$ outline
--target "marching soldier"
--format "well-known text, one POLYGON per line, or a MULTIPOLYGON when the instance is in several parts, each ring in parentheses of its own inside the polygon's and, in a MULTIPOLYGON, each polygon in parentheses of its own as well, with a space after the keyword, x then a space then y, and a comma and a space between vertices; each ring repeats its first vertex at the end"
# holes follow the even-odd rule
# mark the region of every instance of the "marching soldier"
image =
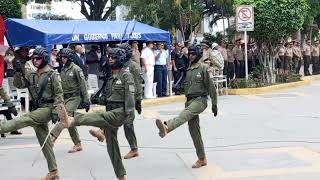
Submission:
POLYGON ((69 127, 78 126, 94 126, 99 127, 105 129, 106 140, 107 144, 107 148, 115 173, 119 180, 125 180, 126 172, 122 162, 121 157, 117 136, 117 132, 119 127, 126 123, 129 117, 134 114, 135 102, 134 93, 135 95, 135 86, 133 78, 131 74, 127 68, 124 68, 126 58, 126 54, 124 50, 119 48, 113 48, 108 55, 108 63, 112 70, 112 75, 107 81, 106 91, 104 91, 101 97, 92 97, 90 101, 94 104, 103 104, 107 106, 107 111, 89 113, 87 114, 80 114, 75 116, 73 122, 72 120, 69 127))
POLYGON ((304 68, 304 74, 305 76, 309 76, 310 74, 309 68, 311 60, 311 40, 307 40, 306 44, 303 47, 303 52, 304 68))
POLYGON ((312 70, 312 74, 314 75, 319 73, 319 41, 317 40, 313 43, 315 43, 313 47, 312 45, 311 56, 312 54, 312 65, 313 63, 312 70))
MULTIPOLYGON (((79 105, 81 100, 80 95, 83 96, 85 108, 88 113, 90 106, 90 102, 88 96, 87 88, 85 82, 85 78, 82 69, 74 63, 74 53, 71 49, 65 48, 61 50, 60 55, 63 66, 60 73, 61 75, 63 92, 64 92, 65 107, 67 111, 69 116, 73 116, 74 113, 77 109, 79 105)), ((76 127, 68 128, 69 133, 74 144, 73 148, 67 152, 72 153, 77 152, 82 150, 81 142, 76 127)), ((58 123, 51 132, 52 138, 53 144, 59 136, 63 129, 58 123)))
POLYGON ((47 161, 49 172, 42 180, 48 180, 59 179, 58 170, 54 153, 52 147, 51 141, 44 142, 49 132, 48 123, 51 119, 54 123, 60 118, 62 126, 67 127, 67 118, 61 118, 62 116, 66 117, 63 101, 63 93, 60 76, 48 66, 49 56, 45 48, 38 48, 34 50, 32 58, 33 65, 39 69, 35 72, 32 72, 25 77, 22 77, 22 68, 17 66, 15 70, 14 81, 18 88, 25 88, 29 86, 30 91, 35 99, 32 99, 33 105, 33 110, 29 113, 16 118, 10 121, 4 122, 0 124, 0 133, 8 132, 23 128, 31 125, 34 129, 40 145, 41 146, 45 143, 42 151, 47 161))
MULTIPOLYGON (((126 58, 130 60, 128 62, 124 64, 124 67, 129 69, 129 71, 132 75, 134 79, 136 92, 135 90, 135 107, 139 115, 140 114, 142 110, 141 106, 142 94, 143 94, 142 87, 142 74, 140 66, 135 62, 133 57, 132 56, 132 50, 130 46, 131 45, 126 44, 125 45, 121 45, 120 48, 124 49, 126 52, 126 58)), ((128 153, 128 154, 124 156, 124 159, 130 159, 139 156, 137 142, 136 136, 135 134, 133 122, 135 117, 133 112, 133 114, 129 116, 127 121, 124 125, 124 130, 126 138, 129 144, 131 149, 128 153)), ((102 130, 96 130, 98 131, 90 130, 90 134, 98 138, 99 141, 103 141, 105 138, 102 130)))
POLYGON ((156 124, 159 130, 159 136, 162 138, 166 136, 170 132, 177 128, 186 122, 188 122, 189 129, 193 142, 195 146, 198 159, 192 167, 193 168, 199 168, 207 165, 207 161, 201 136, 199 122, 199 114, 203 112, 207 107, 208 94, 210 96, 212 104, 212 111, 216 117, 217 113, 217 96, 215 87, 213 81, 211 80, 212 74, 211 69, 206 65, 202 63, 198 62, 201 56, 201 51, 198 47, 192 46, 188 50, 189 60, 191 64, 187 71, 187 75, 184 84, 185 93, 187 100, 185 104, 185 109, 181 112, 179 116, 167 121, 156 120, 156 124))

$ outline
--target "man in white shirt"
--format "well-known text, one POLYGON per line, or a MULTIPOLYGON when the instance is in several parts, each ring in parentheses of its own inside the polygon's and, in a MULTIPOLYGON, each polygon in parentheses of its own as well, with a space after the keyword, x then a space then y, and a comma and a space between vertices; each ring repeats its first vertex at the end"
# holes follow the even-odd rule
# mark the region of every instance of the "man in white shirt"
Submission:
POLYGON ((154 73, 155 57, 152 48, 153 50, 153 42, 150 41, 146 43, 147 47, 142 50, 141 56, 143 67, 143 71, 144 85, 145 83, 144 90, 144 97, 147 99, 154 98, 152 91, 153 87, 154 73))
POLYGON ((157 82, 156 92, 158 97, 163 97, 167 95, 167 73, 168 75, 167 68, 167 63, 169 63, 169 54, 167 50, 165 50, 165 44, 163 43, 159 43, 158 45, 158 49, 156 50, 154 50, 155 60, 155 73, 154 77, 156 84, 157 82))

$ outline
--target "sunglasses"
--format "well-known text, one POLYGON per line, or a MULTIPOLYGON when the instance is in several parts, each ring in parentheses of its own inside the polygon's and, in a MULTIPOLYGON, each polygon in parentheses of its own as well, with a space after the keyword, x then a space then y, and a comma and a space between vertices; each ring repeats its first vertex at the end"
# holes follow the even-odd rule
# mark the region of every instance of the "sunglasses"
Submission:
POLYGON ((68 58, 68 56, 59 56, 62 58, 68 58))
POLYGON ((187 54, 190 56, 194 56, 197 55, 195 52, 191 52, 187 54))
POLYGON ((36 61, 43 59, 40 57, 36 56, 31 59, 36 60, 38 60, 36 61))

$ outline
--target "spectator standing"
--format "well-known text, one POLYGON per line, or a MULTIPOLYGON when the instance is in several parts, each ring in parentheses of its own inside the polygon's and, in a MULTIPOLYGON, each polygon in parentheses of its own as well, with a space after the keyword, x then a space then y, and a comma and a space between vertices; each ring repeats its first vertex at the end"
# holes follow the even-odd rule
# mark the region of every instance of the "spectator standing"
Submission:
POLYGON ((278 72, 279 74, 283 74, 284 72, 283 66, 285 59, 285 47, 283 43, 281 42, 279 43, 278 52, 278 63, 277 68, 278 66, 278 72))
POLYGON ((88 74, 93 74, 98 75, 99 71, 100 64, 99 61, 99 55, 101 59, 101 52, 98 46, 96 45, 92 45, 90 50, 89 52, 85 54, 85 64, 87 65, 88 69, 88 74))
POLYGON ((49 65, 54 69, 58 69, 59 67, 59 62, 57 62, 57 60, 58 50, 55 48, 53 48, 51 52, 51 61, 49 65))
POLYGON ((146 47, 142 50, 141 57, 142 59, 143 69, 144 87, 144 97, 148 99, 153 98, 154 98, 153 93, 153 89, 154 73, 155 57, 153 53, 153 42, 150 41, 146 43, 146 47))
POLYGON ((292 62, 293 54, 293 50, 292 45, 294 44, 290 41, 291 42, 287 42, 285 46, 286 46, 285 56, 285 60, 282 67, 283 67, 284 73, 285 74, 287 75, 289 72, 289 68, 292 62))
POLYGON ((230 81, 230 80, 234 78, 235 70, 235 64, 234 66, 235 59, 233 55, 232 48, 233 50, 233 45, 234 44, 230 43, 226 46, 227 52, 227 78, 228 84, 230 81))
POLYGON ((309 65, 310 67, 311 55, 311 40, 307 40, 305 45, 303 47, 303 52, 304 68, 304 75, 306 76, 310 76, 309 65))
POLYGON ((155 59, 155 67, 154 71, 155 73, 154 77, 156 84, 157 82, 156 92, 158 97, 162 97, 167 96, 167 65, 169 61, 169 56, 168 52, 165 48, 165 44, 163 43, 159 43, 158 45, 158 49, 154 51, 155 59))
POLYGON ((139 45, 138 41, 133 41, 132 44, 132 53, 133 61, 135 61, 141 68, 140 56, 141 58, 141 56, 138 45, 139 45))
POLYGON ((226 75, 227 75, 227 71, 228 67, 227 68, 228 64, 228 60, 227 62, 228 58, 226 46, 227 45, 225 41, 221 41, 220 46, 220 48, 218 49, 221 54, 223 58, 224 62, 223 74, 226 75))
POLYGON ((12 48, 9 48, 6 53, 5 58, 4 56, 6 71, 5 70, 6 74, 7 79, 8 77, 9 86, 11 90, 15 90, 15 88, 13 84, 14 69, 13 68, 13 60, 15 56, 14 57, 14 52, 12 48))
POLYGON ((241 38, 240 38, 235 41, 235 46, 232 51, 235 59, 235 69, 236 77, 239 78, 244 78, 245 76, 245 67, 244 56, 244 52, 242 48, 241 47, 241 38))
POLYGON ((203 54, 200 60, 200 62, 205 63, 209 65, 211 64, 212 60, 212 49, 209 47, 211 46, 209 42, 205 40, 201 42, 201 46, 203 51, 203 54))
POLYGON ((318 74, 319 74, 319 46, 318 48, 319 44, 319 41, 317 40, 315 41, 314 42, 314 46, 312 46, 312 52, 311 50, 312 60, 312 65, 313 63, 312 69, 312 73, 313 75, 318 74))
POLYGON ((188 66, 188 59, 182 51, 182 44, 180 43, 178 43, 175 50, 171 55, 172 64, 174 80, 173 90, 175 93, 175 95, 178 95, 182 93, 182 83, 184 79, 186 74, 186 70, 188 66))
POLYGON ((82 70, 84 74, 85 78, 86 81, 88 78, 88 68, 86 64, 85 65, 85 61, 84 48, 80 45, 76 45, 75 48, 75 52, 77 56, 75 57, 75 61, 74 63, 79 66, 82 70))
POLYGON ((293 71, 297 74, 299 74, 301 66, 301 62, 302 56, 301 50, 299 42, 295 40, 293 43, 294 47, 293 45, 293 71))
POLYGON ((219 45, 217 43, 213 43, 212 46, 212 53, 211 58, 212 56, 212 62, 211 60, 210 66, 212 69, 213 75, 222 75, 223 73, 224 64, 224 60, 222 55, 220 51, 219 50, 219 45))

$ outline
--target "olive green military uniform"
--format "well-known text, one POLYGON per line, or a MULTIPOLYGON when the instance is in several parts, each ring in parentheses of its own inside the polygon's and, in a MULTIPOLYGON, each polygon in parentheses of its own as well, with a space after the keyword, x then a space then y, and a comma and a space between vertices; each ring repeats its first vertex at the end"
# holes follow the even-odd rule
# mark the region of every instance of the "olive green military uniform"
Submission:
MULTIPOLYGON (((67 112, 69 116, 73 116, 79 105, 81 100, 80 95, 81 94, 83 95, 84 99, 85 102, 89 103, 88 93, 87 90, 84 78, 84 75, 80 67, 75 64, 72 62, 68 67, 64 66, 61 71, 62 86, 64 94, 65 103, 65 107, 67 112)), ((80 143, 81 142, 76 127, 70 127, 72 128, 68 128, 69 133, 73 142, 75 145, 80 143)), ((54 128, 51 133, 54 137, 58 138, 61 132, 62 132, 63 128, 59 122, 54 128)))
POLYGON ((207 97, 209 93, 211 100, 212 104, 217 105, 217 98, 216 89, 212 80, 211 81, 212 72, 210 72, 209 67, 205 64, 198 62, 193 64, 188 68, 185 81, 184 82, 184 86, 185 94, 187 98, 187 102, 185 104, 185 108, 179 115, 179 116, 166 122, 168 128, 168 132, 170 132, 177 128, 186 122, 188 122, 189 129, 197 154, 198 158, 200 159, 205 157, 205 153, 199 125, 199 114, 203 112, 207 107, 207 97))
POLYGON ((126 123, 126 120, 134 113, 135 97, 134 98, 135 91, 135 87, 133 78, 131 73, 126 69, 122 69, 118 74, 114 74, 108 79, 106 91, 105 90, 99 100, 99 104, 103 104, 107 106, 107 111, 97 112, 82 114, 77 114, 74 119, 74 121, 70 126, 92 126, 99 127, 105 129, 106 136, 107 148, 116 176, 119 177, 127 174, 123 165, 119 148, 117 137, 117 131, 120 126, 126 123))
MULTIPOLYGON (((39 107, 31 112, 23 115, 14 119, 10 121, 4 122, 0 124, 0 133, 4 133, 9 132, 29 126, 32 126, 34 129, 40 145, 44 143, 45 139, 49 132, 48 123, 51 119, 52 112, 55 109, 56 105, 63 103, 63 92, 61 84, 61 80, 59 74, 53 71, 50 77, 49 77, 47 85, 39 102, 39 107)), ((47 65, 41 71, 37 72, 32 72, 26 76, 26 77, 30 84, 30 91, 33 95, 33 97, 37 98, 42 84, 46 76, 53 70, 47 65)), ((53 150, 51 141, 47 141, 42 150, 48 164, 48 168, 50 172, 57 169, 56 159, 53 150)), ((17 86, 17 88, 25 88, 27 87, 26 83, 22 77, 21 73, 16 73, 14 77, 15 83, 17 86)))
MULTIPOLYGON (((135 87, 135 100, 142 100, 142 92, 143 94, 142 87, 142 76, 141 69, 138 63, 137 63, 131 58, 125 65, 125 67, 129 68, 129 70, 132 75, 134 79, 135 87)), ((136 150, 138 149, 136 136, 135 134, 133 122, 135 118, 135 115, 133 111, 132 115, 129 116, 126 123, 124 125, 124 130, 126 138, 130 146, 131 150, 136 150)))
POLYGON ((3 87, 1 87, 0 90, 0 96, 4 101, 5 104, 9 107, 11 107, 15 105, 12 103, 10 98, 5 91, 3 87))

